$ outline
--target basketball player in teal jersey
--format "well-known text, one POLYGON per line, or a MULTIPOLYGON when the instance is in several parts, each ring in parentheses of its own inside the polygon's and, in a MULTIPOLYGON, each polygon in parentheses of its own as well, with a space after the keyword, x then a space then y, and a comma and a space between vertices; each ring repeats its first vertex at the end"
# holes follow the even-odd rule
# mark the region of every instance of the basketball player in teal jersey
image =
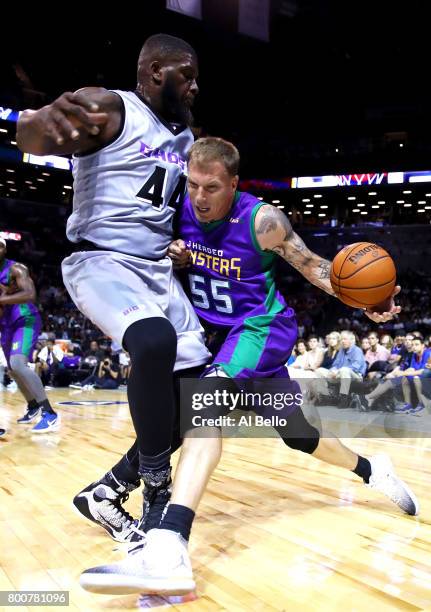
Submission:
POLYGON ((36 292, 34 284, 25 265, 6 258, 7 245, 5 240, 0 239, 0 342, 10 371, 17 384, 18 388, 28 403, 27 410, 24 416, 18 419, 19 424, 33 423, 41 413, 41 419, 32 429, 32 433, 46 433, 59 430, 59 417, 52 408, 46 394, 39 376, 27 366, 41 330, 41 320, 39 312, 35 304, 36 292))
MULTIPOLYGON (((206 138, 196 142, 189 153, 188 184, 189 195, 180 211, 179 232, 185 241, 170 246, 171 255, 181 264, 190 263, 187 273, 191 297, 201 320, 208 329, 214 330, 222 337, 210 367, 205 373, 219 386, 223 385, 223 378, 250 379, 282 379, 288 376, 285 365, 297 336, 295 316, 277 290, 274 281, 274 262, 279 255, 297 268, 308 280, 328 293, 334 295, 329 279, 329 262, 311 252, 293 230, 284 214, 249 194, 237 192, 239 155, 233 145, 217 138, 206 138)), ((81 577, 81 584, 90 591, 112 593, 152 590, 180 592, 194 585, 186 545, 195 511, 210 474, 207 468, 209 455, 213 454, 213 467, 217 464, 221 446, 216 450, 208 438, 186 438, 175 478, 171 502, 159 528, 154 529, 152 507, 135 531, 138 537, 127 558, 119 563, 87 570, 81 577), (177 532, 177 541, 170 538, 165 547, 160 548, 160 533, 177 532), (140 529, 150 529, 146 538, 140 529)), ((319 432, 306 421, 301 410, 288 411, 283 415, 288 423, 283 432, 276 428, 288 446, 330 463, 352 471, 363 479, 366 484, 386 495, 407 514, 418 514, 418 504, 413 493, 396 475, 387 457, 377 456, 369 460, 349 450, 336 438, 320 437, 319 432)), ((119 478, 127 479, 129 468, 138 469, 135 446, 112 470, 119 478)), ((81 494, 96 510, 99 482, 89 486, 81 494)), ((368 313, 371 319, 388 320, 400 309, 392 304, 391 313, 368 313)), ((93 513, 93 520, 103 526, 93 513)))

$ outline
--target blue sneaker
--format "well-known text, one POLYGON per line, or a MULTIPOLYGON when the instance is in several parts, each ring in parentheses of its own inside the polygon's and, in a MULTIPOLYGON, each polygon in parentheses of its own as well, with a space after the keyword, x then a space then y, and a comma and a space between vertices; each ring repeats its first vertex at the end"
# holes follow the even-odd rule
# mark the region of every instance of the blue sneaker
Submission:
POLYGON ((410 403, 406 403, 401 406, 396 406, 394 410, 394 412, 401 413, 405 413, 410 412, 413 408, 411 404, 410 403))
POLYGON ((58 431, 60 426, 60 418, 58 414, 54 414, 47 412, 42 412, 42 417, 40 421, 30 430, 34 433, 47 433, 53 431, 58 431))
POLYGON ((27 409, 27 411, 24 415, 24 416, 18 419, 17 418, 17 423, 20 424, 25 424, 30 423, 33 421, 39 416, 41 411, 40 407, 36 407, 38 408, 31 409, 27 409))
POLYGON ((0 437, 4 436, 6 434, 6 430, 2 428, 0 428, 0 437))
POLYGON ((416 407, 411 409, 409 412, 410 415, 415 415, 423 411, 424 409, 424 405, 419 403, 416 407))

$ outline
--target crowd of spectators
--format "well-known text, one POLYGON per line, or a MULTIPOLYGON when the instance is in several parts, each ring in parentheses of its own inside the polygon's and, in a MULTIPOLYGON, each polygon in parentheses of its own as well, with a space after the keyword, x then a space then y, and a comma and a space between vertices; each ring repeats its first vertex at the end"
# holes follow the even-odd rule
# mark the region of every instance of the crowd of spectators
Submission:
POLYGON ((299 338, 291 357, 286 365, 291 378, 298 381, 308 394, 308 399, 314 403, 329 404, 332 396, 338 408, 356 408, 360 410, 384 409, 402 413, 417 415, 425 409, 431 410, 431 336, 424 337, 418 329, 403 335, 399 334, 395 337, 373 331, 361 338, 350 330, 329 332, 324 339, 311 335, 307 341, 299 338))

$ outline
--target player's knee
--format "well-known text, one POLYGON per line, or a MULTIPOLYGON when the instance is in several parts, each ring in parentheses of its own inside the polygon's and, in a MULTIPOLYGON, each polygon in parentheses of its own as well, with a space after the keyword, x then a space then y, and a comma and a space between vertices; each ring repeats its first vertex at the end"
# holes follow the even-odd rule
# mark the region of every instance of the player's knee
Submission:
POLYGON ((303 410, 298 409, 287 418, 287 425, 278 433, 280 433, 285 444, 291 448, 305 453, 312 454, 316 449, 319 443, 320 437, 320 431, 308 421, 302 411, 303 410))
POLYGON ((12 355, 10 358, 10 370, 14 373, 18 373, 18 374, 28 370, 27 363, 27 358, 23 355, 12 355))
POLYGON ((310 428, 314 431, 311 431, 309 436, 303 438, 299 437, 289 437, 283 438, 283 442, 291 449, 300 451, 308 454, 312 454, 317 448, 320 439, 320 435, 317 429, 310 425, 310 428))
POLYGON ((132 364, 143 367, 161 362, 167 363, 175 361, 177 342, 177 336, 174 328, 168 320, 161 317, 155 317, 138 321, 134 323, 126 330, 123 340, 123 345, 130 355, 132 364))

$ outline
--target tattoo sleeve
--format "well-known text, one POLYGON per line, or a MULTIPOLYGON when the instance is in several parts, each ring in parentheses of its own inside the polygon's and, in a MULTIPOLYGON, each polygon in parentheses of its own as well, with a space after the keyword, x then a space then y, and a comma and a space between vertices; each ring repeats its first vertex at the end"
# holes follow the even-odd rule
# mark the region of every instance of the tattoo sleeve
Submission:
POLYGON ((280 256, 294 267, 310 282, 331 295, 335 295, 330 282, 330 272, 331 262, 322 258, 310 250, 301 238, 294 231, 286 215, 278 209, 266 204, 262 209, 256 225, 256 235, 260 245, 266 250, 271 250, 280 256))

